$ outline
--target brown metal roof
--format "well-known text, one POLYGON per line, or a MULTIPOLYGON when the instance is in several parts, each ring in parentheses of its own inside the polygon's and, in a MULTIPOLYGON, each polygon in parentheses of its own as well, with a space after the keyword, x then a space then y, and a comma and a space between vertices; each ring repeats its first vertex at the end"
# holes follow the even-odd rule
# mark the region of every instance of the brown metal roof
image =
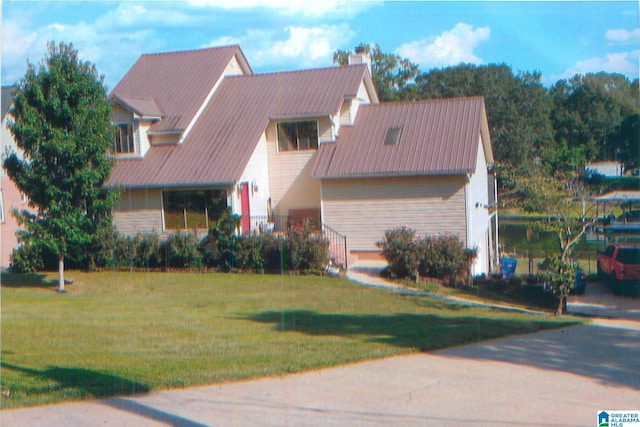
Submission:
POLYGON ((394 103, 361 106, 353 126, 343 126, 335 144, 321 144, 312 176, 322 178, 387 176, 448 175, 471 173, 475 170, 481 132, 486 121, 483 97, 445 99, 416 102, 394 103), (400 136, 397 144, 384 144, 387 129, 400 126, 400 136))
POLYGON ((211 90, 219 79, 235 54, 245 62, 240 46, 228 46, 215 48, 155 54, 146 54, 141 56, 112 91, 111 95, 117 98, 128 100, 153 100, 163 115, 179 119, 173 122, 176 129, 185 129, 191 121, 211 90))
POLYGON ((270 120, 291 118, 324 117, 338 112, 345 98, 355 97, 364 79, 369 79, 366 66, 349 66, 279 73, 244 76, 226 77, 220 85, 182 144, 165 147, 151 147, 143 160, 118 160, 109 181, 110 186, 142 187, 147 186, 178 186, 228 184, 238 181, 270 120))
POLYGON ((162 111, 153 98, 127 98, 113 94, 114 98, 123 106, 129 110, 143 117, 148 117, 159 118, 163 116, 163 112, 162 111))

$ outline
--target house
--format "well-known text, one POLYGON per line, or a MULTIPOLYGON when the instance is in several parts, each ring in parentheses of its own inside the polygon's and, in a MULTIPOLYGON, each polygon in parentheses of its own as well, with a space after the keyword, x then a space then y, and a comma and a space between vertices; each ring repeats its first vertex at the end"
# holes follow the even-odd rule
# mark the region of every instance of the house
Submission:
POLYGON ((379 252, 376 243, 390 226, 406 225, 414 229, 420 235, 456 234, 468 247, 475 247, 479 250, 473 273, 488 273, 494 255, 496 227, 489 227, 492 216, 487 207, 495 201, 495 191, 490 187, 493 158, 483 98, 477 97, 404 103, 395 103, 361 106, 353 125, 343 126, 339 137, 334 143, 322 144, 311 176, 321 179, 322 203, 322 221, 349 237, 348 248, 350 253, 361 258, 379 252))
MULTIPOLYGON (((22 210, 28 208, 28 201, 25 195, 21 193, 13 182, 8 176, 4 168, 0 166, 0 239, 1 243, 0 252, 0 268, 8 268, 10 264, 10 259, 13 249, 18 246, 16 233, 19 228, 17 221, 12 213, 14 209, 22 210)), ((10 110, 12 103, 12 93, 13 87, 9 86, 3 86, 0 93, 1 105, 0 148, 0 159, 3 163, 6 153, 12 152, 20 152, 17 148, 12 135, 7 126, 11 115, 10 110)))
POLYGON ((405 224, 415 227, 420 234, 456 233, 468 247, 478 247, 480 255, 473 272, 484 273, 491 271, 497 235, 492 167, 493 161, 483 98, 380 105, 371 76, 370 61, 362 53, 350 56, 350 65, 288 72, 254 74, 239 46, 226 47, 141 56, 113 90, 113 123, 118 129, 112 150, 117 161, 107 186, 122 191, 120 200, 114 211, 115 226, 125 234, 155 232, 163 236, 177 230, 192 230, 204 234, 228 208, 242 216, 241 232, 248 233, 283 228, 306 217, 313 218, 346 239, 344 263, 379 253, 375 243, 382 238, 385 229, 405 224))
POLYGON ((613 161, 605 161, 601 162, 586 163, 581 169, 581 175, 587 178, 592 178, 593 176, 614 177, 624 176, 624 166, 621 162, 613 161))

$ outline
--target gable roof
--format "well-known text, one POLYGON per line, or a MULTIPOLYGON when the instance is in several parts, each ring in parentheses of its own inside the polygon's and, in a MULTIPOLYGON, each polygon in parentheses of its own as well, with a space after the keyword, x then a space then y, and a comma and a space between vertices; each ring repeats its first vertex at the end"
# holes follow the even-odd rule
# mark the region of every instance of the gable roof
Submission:
MULTIPOLYGON (((224 47, 144 55, 139 58, 112 91, 111 95, 131 111, 143 116, 158 117, 171 117, 173 130, 185 130, 207 98, 210 92, 223 74, 225 69, 235 55, 242 67, 250 73, 251 69, 238 45, 224 47)), ((166 129, 166 125, 161 126, 166 129)))
POLYGON ((10 108, 13 103, 12 93, 13 93, 14 86, 2 86, 0 94, 1 112, 1 120, 3 120, 9 111, 10 108))
MULTIPOLYGON (((329 116, 338 113, 345 98, 355 98, 363 81, 371 82, 366 65, 358 65, 278 73, 227 77, 222 82, 182 144, 167 146, 152 146, 143 159, 122 159, 117 161, 108 184, 110 186, 141 187, 195 186, 200 185, 228 185, 239 180, 262 135, 271 120, 282 120, 329 116)), ((372 92, 373 101, 377 102, 377 96, 372 92)))
POLYGON ((319 178, 443 175, 469 174, 475 171, 481 133, 488 164, 494 162, 490 146, 483 97, 471 98, 442 99, 416 102, 393 103, 361 106, 353 126, 342 126, 340 136, 335 143, 322 144, 311 176, 319 178), (399 128, 399 138, 396 144, 384 144, 388 129, 399 128))

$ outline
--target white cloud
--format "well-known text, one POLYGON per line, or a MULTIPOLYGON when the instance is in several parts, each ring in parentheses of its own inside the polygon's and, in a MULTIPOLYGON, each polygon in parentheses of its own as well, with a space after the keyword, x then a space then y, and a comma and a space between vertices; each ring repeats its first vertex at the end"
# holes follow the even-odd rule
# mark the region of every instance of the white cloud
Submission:
POLYGON ((189 5, 200 7, 212 7, 221 8, 229 10, 234 9, 246 9, 263 8, 273 10, 284 15, 301 15, 309 17, 320 17, 339 14, 340 17, 352 16, 363 10, 373 6, 377 2, 359 1, 333 0, 223 0, 186 0, 189 5))
POLYGON ((630 31, 623 29, 611 29, 606 31, 605 36, 606 40, 610 42, 617 43, 640 43, 640 28, 637 28, 630 31))
POLYGON ((608 54, 604 57, 595 57, 576 62, 574 66, 558 76, 552 76, 552 81, 556 81, 562 79, 568 79, 578 74, 583 74, 600 72, 617 73, 630 76, 638 76, 640 69, 640 49, 635 51, 612 53, 608 54))
POLYGON ((483 60, 474 54, 474 50, 483 42, 490 38, 490 27, 482 27, 475 29, 470 25, 465 23, 458 23, 455 27, 434 37, 403 44, 396 51, 397 54, 419 64, 425 68, 448 66, 463 63, 468 63, 479 64, 483 60))
POLYGON ((257 29, 250 29, 245 34, 238 36, 222 36, 200 47, 209 47, 236 44, 240 45, 248 59, 254 69, 268 69, 272 70, 295 69, 306 67, 332 66, 333 53, 345 44, 351 41, 356 34, 345 24, 338 24, 309 27, 293 26, 286 27, 281 31, 257 29))

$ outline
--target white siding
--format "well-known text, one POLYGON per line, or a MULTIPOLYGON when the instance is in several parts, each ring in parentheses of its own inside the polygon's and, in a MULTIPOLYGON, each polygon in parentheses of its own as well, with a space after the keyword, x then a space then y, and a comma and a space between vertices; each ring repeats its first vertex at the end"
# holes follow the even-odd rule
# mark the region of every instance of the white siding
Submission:
POLYGON ((114 225, 120 233, 127 235, 134 235, 138 233, 154 232, 159 233, 163 232, 162 203, 162 194, 161 190, 128 190, 121 193, 119 201, 114 211, 114 225))
POLYGON ((470 175, 469 179, 467 199, 467 209, 469 213, 469 219, 467 227, 468 242, 468 247, 478 249, 478 255, 475 263, 472 269, 472 274, 489 273, 489 258, 490 256, 488 242, 489 242, 491 229, 488 205, 490 204, 487 165, 484 153, 482 149, 482 141, 478 140, 480 145, 476 163, 476 169, 475 173, 470 175))
POLYGON ((383 238, 386 229, 405 225, 415 229, 418 234, 457 234, 466 244, 465 209, 465 177, 416 177, 410 178, 332 179, 322 181, 322 214, 323 222, 337 231, 347 236, 348 251, 366 251, 379 250, 375 243, 383 238))
MULTIPOLYGON (((269 171, 269 185, 274 213, 278 215, 287 215, 290 209, 311 208, 320 208, 320 180, 311 178, 311 174, 317 153, 316 149, 312 150, 296 152, 285 152, 279 153, 277 148, 276 125, 274 121, 268 126, 266 134, 269 171)), ((320 140, 331 137, 330 120, 322 117, 319 121, 320 140)))
MULTIPOLYGON (((251 216, 267 216, 267 206, 270 193, 269 182, 268 159, 266 135, 263 134, 246 167, 239 182, 245 182, 249 183, 250 199, 250 208, 251 216)), ((241 208, 238 193, 235 189, 233 199, 233 209, 234 213, 241 214, 241 208)))

